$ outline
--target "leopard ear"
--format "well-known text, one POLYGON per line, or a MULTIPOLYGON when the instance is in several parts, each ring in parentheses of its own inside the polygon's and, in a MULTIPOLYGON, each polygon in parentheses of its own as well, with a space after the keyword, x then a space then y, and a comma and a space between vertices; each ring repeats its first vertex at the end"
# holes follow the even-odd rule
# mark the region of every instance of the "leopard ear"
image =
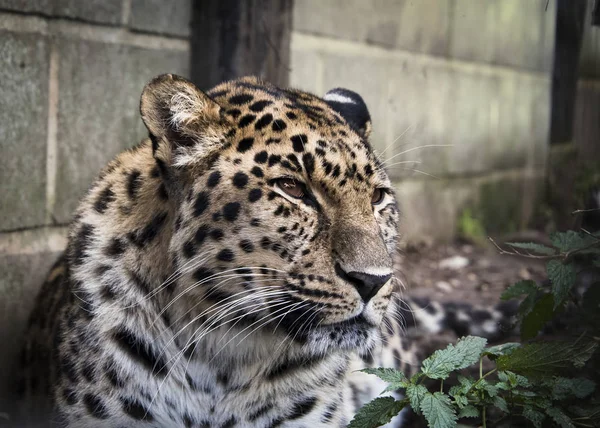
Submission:
POLYGON ((365 138, 368 138, 371 132, 371 118, 367 107, 364 101, 360 95, 347 89, 341 88, 336 88, 327 92, 323 98, 328 105, 342 116, 353 129, 365 138))
MULTIPOLYGON (((221 143, 224 132, 224 125, 221 115, 221 107, 192 83, 181 77, 169 74, 165 74, 157 77, 147 84, 142 93, 140 104, 140 110, 143 121, 150 133, 153 143, 153 148, 155 155, 162 143, 168 143, 166 148, 174 156, 193 153, 208 153, 217 148, 221 143)), ((166 157, 164 152, 162 157, 166 157)))

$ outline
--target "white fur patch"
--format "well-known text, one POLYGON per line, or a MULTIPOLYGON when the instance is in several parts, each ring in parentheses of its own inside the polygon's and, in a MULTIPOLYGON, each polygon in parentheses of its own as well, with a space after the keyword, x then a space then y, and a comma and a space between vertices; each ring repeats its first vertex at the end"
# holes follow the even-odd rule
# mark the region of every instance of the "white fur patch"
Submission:
POLYGON ((356 102, 352 99, 346 96, 336 93, 329 93, 324 96, 324 100, 327 101, 337 102, 341 103, 356 104, 356 102))

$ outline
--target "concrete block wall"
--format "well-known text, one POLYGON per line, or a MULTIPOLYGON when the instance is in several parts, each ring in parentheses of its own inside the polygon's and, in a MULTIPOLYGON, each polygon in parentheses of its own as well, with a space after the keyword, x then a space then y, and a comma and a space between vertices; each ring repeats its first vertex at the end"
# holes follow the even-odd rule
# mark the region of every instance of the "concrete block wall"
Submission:
POLYGON ((550 93, 556 4, 554 0, 485 0, 375 0, 296 0, 292 39, 291 84, 321 94, 334 87, 343 86, 361 93, 370 109, 374 121, 373 144, 390 167, 389 172, 395 181, 403 214, 403 232, 407 240, 450 239, 455 235, 459 215, 466 207, 476 213, 491 234, 507 232, 524 226, 531 215, 545 169, 550 117, 550 93), (430 145, 449 145, 453 147, 418 148, 430 145), (412 159, 422 163, 406 163, 412 159))
POLYGON ((139 98, 144 84, 156 74, 171 72, 185 76, 189 74, 189 35, 190 1, 120 0, 0 0, 0 135, 0 179, 2 194, 0 201, 0 341, 0 413, 8 411, 13 379, 12 369, 20 344, 20 338, 35 295, 48 269, 66 245, 66 227, 79 199, 103 165, 117 153, 137 143, 147 135, 138 113, 139 98))

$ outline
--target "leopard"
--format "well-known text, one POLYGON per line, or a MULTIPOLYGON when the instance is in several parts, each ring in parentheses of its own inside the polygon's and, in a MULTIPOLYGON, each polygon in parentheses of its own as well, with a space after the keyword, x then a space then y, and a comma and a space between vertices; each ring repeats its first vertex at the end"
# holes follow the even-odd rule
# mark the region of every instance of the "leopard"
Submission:
MULTIPOLYGON (((394 267, 401 215, 393 184, 370 143, 372 120, 362 96, 346 88, 334 88, 321 97, 301 90, 281 88, 256 77, 244 77, 219 84, 206 92, 182 77, 164 73, 144 86, 139 110, 150 137, 115 157, 102 171, 81 200, 69 227, 67 248, 50 271, 35 300, 20 360, 21 426, 98 427, 345 427, 359 408, 386 388, 380 379, 357 371, 366 367, 394 367, 409 374, 419 367, 419 348, 407 335, 403 320, 411 316, 431 332, 444 323, 457 322, 466 332, 479 328, 480 333, 493 333, 502 315, 498 310, 488 311, 482 323, 471 322, 469 309, 457 306, 448 312, 436 305, 403 298, 401 280, 394 267)), ((389 425, 400 426, 406 419, 402 412, 389 425)))

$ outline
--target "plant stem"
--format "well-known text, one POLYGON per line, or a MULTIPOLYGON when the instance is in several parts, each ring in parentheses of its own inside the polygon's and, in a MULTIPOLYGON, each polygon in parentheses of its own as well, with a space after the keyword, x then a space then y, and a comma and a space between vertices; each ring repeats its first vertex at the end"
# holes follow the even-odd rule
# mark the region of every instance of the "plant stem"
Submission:
POLYGON ((485 428, 486 428, 486 407, 484 406, 482 410, 482 427, 485 428))

